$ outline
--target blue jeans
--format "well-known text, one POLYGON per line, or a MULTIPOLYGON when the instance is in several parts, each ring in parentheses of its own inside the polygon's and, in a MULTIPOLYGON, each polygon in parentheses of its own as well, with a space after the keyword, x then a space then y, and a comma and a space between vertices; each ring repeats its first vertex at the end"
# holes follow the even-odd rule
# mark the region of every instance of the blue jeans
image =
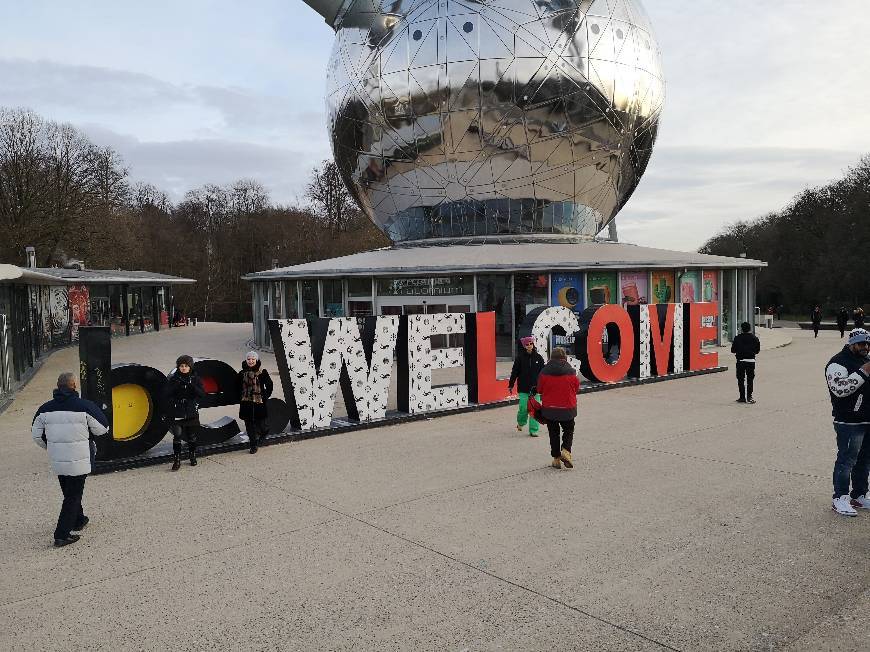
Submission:
POLYGON ((870 471, 870 437, 867 433, 870 425, 842 424, 834 423, 838 452, 833 471, 833 480, 834 498, 848 494, 853 498, 868 493, 868 471, 870 471), (850 478, 852 490, 850 495, 850 478))

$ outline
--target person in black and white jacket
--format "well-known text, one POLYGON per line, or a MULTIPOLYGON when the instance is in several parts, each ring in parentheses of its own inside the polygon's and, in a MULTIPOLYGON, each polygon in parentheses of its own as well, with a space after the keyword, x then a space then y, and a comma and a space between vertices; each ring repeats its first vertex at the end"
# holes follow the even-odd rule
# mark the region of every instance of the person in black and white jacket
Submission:
POLYGON ((867 381, 870 376, 870 332, 860 327, 850 331, 847 345, 828 362, 825 369, 826 379, 832 405, 833 424, 836 435, 837 455, 833 471, 833 491, 832 509, 839 514, 852 517, 857 515, 856 508, 870 509, 870 496, 868 492, 868 472, 870 468, 870 403, 867 396, 870 385, 867 381), (852 490, 850 494, 850 478, 852 490))
POLYGON ((736 360, 736 371, 739 394, 738 403, 747 403, 754 404, 753 394, 756 365, 755 357, 760 351, 760 340, 751 332, 751 325, 744 321, 741 325, 741 333, 736 336, 732 343, 731 352, 735 354, 736 360))
POLYGON ((64 373, 59 376, 53 399, 40 407, 36 413, 32 426, 32 436, 36 444, 48 450, 53 473, 57 476, 64 497, 54 536, 54 545, 59 547, 75 543, 81 537, 71 532, 82 530, 89 521, 82 508, 82 498, 86 477, 91 472, 95 449, 90 438, 101 436, 108 432, 108 420, 100 408, 91 401, 81 399, 76 391, 76 379, 72 373, 64 373))

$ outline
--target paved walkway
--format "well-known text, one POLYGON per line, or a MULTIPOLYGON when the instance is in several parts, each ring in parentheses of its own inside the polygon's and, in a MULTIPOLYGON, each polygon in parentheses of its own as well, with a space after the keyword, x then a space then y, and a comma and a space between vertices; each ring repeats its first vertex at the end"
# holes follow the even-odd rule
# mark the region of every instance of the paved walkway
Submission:
MULTIPOLYGON (((79 544, 62 549, 49 546, 60 494, 43 452, 30 442, 29 422, 60 371, 75 368, 75 350, 57 352, 0 418, 0 488, 5 526, 0 533, 0 650, 140 649, 635 650, 870 650, 869 513, 848 520, 829 511, 830 473, 835 450, 821 366, 841 346, 838 333, 791 331, 792 345, 765 350, 759 358, 757 405, 736 405, 732 372, 581 396, 574 471, 550 469, 547 443, 515 432, 512 408, 465 414, 264 448, 256 457, 243 452, 207 457, 196 469, 147 468, 89 478, 84 502, 92 521, 79 544)), ((247 331, 240 325, 209 325, 117 341, 115 360, 146 361, 166 369, 178 352, 213 353, 233 364, 242 358, 247 331)))

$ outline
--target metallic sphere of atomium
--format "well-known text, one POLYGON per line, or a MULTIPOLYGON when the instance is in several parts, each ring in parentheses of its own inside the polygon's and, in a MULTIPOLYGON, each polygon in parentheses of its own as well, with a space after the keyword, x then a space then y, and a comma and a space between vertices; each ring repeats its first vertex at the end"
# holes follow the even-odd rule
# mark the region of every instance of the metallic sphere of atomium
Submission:
POLYGON ((593 237, 613 219, 635 190, 650 158, 664 99, 664 84, 659 51, 648 19, 638 0, 305 0, 313 6, 332 3, 338 12, 330 21, 337 33, 329 66, 327 96, 329 129, 335 160, 350 191, 368 216, 394 241, 541 234, 593 237))

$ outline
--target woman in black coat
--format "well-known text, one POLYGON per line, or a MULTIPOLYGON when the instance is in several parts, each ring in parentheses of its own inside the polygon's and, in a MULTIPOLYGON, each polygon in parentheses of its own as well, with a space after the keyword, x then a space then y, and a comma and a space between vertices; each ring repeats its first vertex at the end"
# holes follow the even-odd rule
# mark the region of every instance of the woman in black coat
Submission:
POLYGON ((273 391, 273 384, 267 370, 262 368, 258 353, 254 351, 249 351, 238 374, 238 384, 240 399, 239 417, 244 421, 249 439, 251 455, 258 451, 258 443, 268 432, 268 425, 267 402, 273 391))
POLYGON ((197 466, 197 435, 200 427, 199 416, 199 401, 206 396, 201 379, 193 370, 194 362, 190 355, 181 355, 176 362, 176 370, 169 375, 163 390, 167 413, 170 419, 170 427, 173 437, 173 471, 179 470, 182 447, 182 441, 187 441, 189 458, 191 466, 197 466))

